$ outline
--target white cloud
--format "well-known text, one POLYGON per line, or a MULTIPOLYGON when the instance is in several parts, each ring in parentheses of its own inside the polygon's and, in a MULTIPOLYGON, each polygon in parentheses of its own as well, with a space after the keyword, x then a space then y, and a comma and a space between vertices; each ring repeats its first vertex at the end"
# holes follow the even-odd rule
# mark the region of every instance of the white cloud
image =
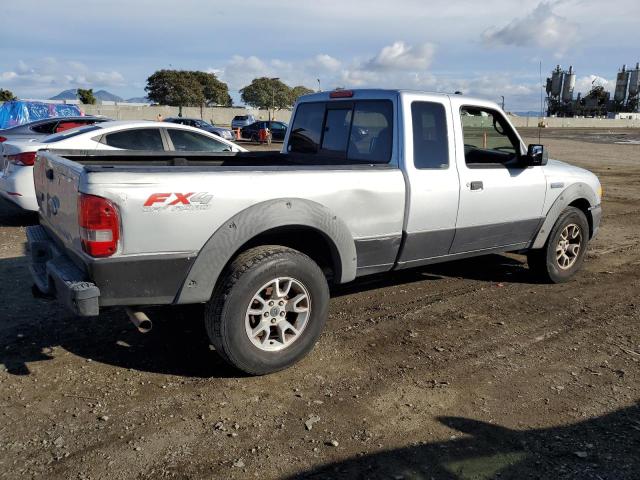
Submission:
POLYGON ((1 72, 0 73, 5 88, 12 88, 20 92, 28 92, 28 96, 37 96, 46 97, 57 94, 64 89, 83 87, 96 88, 123 87, 126 83, 123 75, 116 71, 96 71, 81 62, 71 60, 59 61, 51 56, 28 63, 20 59, 14 69, 1 72))
POLYGON ((392 45, 386 46, 373 58, 368 62, 367 66, 369 69, 392 70, 426 70, 430 65, 435 52, 435 46, 430 43, 426 43, 415 46, 408 45, 401 41, 396 41, 392 45))
POLYGON ((574 90, 576 95, 580 91, 584 97, 594 86, 603 86, 606 91, 612 91, 615 86, 615 80, 609 80, 603 77, 593 74, 584 76, 577 78, 576 83, 574 90))
POLYGON ((537 47, 556 50, 557 54, 562 54, 578 40, 578 29, 577 24, 565 17, 558 15, 554 9, 563 2, 559 1, 546 1, 541 2, 529 13, 523 17, 516 18, 502 28, 493 27, 486 30, 482 36, 485 43, 491 45, 497 45, 527 47, 537 47))
POLYGON ((333 57, 329 55, 325 54, 318 54, 307 64, 311 67, 316 67, 320 70, 329 71, 337 71, 342 65, 340 61, 333 57))

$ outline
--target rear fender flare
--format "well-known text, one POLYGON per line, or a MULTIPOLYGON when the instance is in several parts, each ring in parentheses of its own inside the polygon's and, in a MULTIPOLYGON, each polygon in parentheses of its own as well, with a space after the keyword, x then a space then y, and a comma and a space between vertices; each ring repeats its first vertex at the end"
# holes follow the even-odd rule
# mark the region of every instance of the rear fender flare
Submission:
POLYGON ((531 249, 538 249, 543 248, 550 233, 554 225, 562 212, 573 202, 580 199, 586 199, 591 207, 597 206, 598 202, 597 197, 591 186, 582 182, 577 182, 566 188, 555 201, 547 213, 544 221, 534 240, 531 249))
POLYGON ((308 200, 292 198, 286 198, 262 202, 245 209, 229 219, 212 235, 202 248, 190 269, 176 298, 176 304, 202 303, 210 299, 216 283, 225 266, 239 251, 242 246, 260 234, 279 227, 297 226, 311 228, 321 233, 332 243, 337 255, 336 279, 338 283, 347 283, 356 277, 357 258, 354 240, 346 224, 326 207, 308 200))

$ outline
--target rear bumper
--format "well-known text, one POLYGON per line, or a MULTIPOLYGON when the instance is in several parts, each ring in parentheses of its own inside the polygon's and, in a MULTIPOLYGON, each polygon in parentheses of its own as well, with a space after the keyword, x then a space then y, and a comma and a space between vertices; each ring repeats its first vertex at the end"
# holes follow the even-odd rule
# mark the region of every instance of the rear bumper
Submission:
POLYGON ((81 316, 97 316, 99 312, 99 304, 100 290, 95 284, 87 280, 84 273, 65 255, 60 252, 43 227, 39 226, 27 226, 27 250, 30 257, 29 267, 35 286, 42 294, 53 297, 74 313, 81 316))
POLYGON ((56 243, 43 226, 27 226, 27 247, 30 257, 30 270, 36 287, 42 294, 54 297, 77 315, 84 316, 97 316, 101 307, 116 306, 166 305, 173 303, 195 258, 195 254, 171 255, 127 256, 97 259, 77 256, 74 252, 68 253, 56 243), (69 255, 74 254, 73 261, 69 255))

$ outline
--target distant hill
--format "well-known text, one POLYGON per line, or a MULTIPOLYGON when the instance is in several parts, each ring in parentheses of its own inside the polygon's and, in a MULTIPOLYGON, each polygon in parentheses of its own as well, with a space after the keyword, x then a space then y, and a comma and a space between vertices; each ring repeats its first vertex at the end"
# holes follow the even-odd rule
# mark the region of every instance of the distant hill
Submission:
POLYGON ((70 90, 65 90, 56 95, 57 96, 50 97, 50 100, 76 100, 77 98, 77 90, 75 89, 68 89, 70 90))
POLYGON ((127 99, 126 98, 125 102, 130 103, 153 103, 146 97, 135 97, 127 99))
POLYGON ((124 101, 124 99, 107 91, 103 90, 99 90, 95 92, 94 91, 94 96, 99 100, 105 101, 122 102, 124 101))
MULTIPOLYGON (((94 96, 95 96, 97 100, 108 101, 121 102, 125 101, 122 98, 109 92, 105 90, 99 90, 94 92, 94 96)), ((55 96, 51 97, 50 100, 73 100, 77 99, 77 89, 69 89, 61 92, 55 96)))

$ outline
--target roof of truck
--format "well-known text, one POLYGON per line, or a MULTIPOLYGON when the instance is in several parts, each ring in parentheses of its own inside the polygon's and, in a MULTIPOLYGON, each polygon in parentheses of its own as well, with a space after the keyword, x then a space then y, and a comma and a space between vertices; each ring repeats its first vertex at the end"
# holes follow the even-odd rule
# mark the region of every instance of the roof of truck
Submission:
POLYGON ((369 89, 341 89, 330 91, 324 91, 302 96, 298 99, 303 102, 316 101, 321 101, 331 100, 330 94, 335 92, 346 91, 353 92, 353 97, 337 98, 333 100, 346 100, 362 98, 388 98, 395 95, 412 94, 421 94, 433 97, 441 97, 446 98, 455 96, 466 100, 473 104, 476 103, 488 103, 487 99, 478 98, 457 93, 433 92, 410 89, 382 89, 373 88, 369 89))

